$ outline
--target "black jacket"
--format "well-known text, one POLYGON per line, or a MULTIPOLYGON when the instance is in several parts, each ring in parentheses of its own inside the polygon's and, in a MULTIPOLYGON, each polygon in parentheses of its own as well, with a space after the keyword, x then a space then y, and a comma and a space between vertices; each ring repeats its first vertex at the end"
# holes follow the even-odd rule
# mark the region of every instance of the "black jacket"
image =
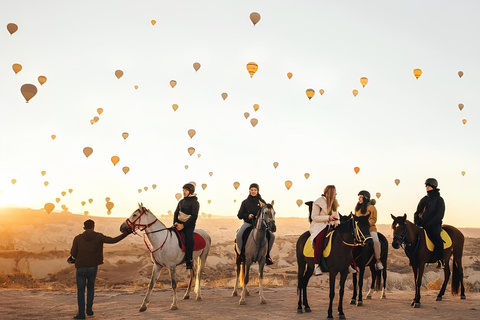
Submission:
POLYGON ((415 224, 419 225, 426 229, 429 229, 433 227, 441 227, 445 211, 445 204, 443 199, 439 193, 439 189, 434 189, 427 192, 427 196, 423 197, 420 201, 417 207, 417 211, 415 212, 414 217, 415 224))
POLYGON ((259 194, 256 195, 258 196, 253 197, 250 195, 242 202, 241 206, 237 215, 238 218, 243 220, 248 223, 253 224, 252 219, 247 218, 251 214, 253 214, 255 218, 260 208, 260 202, 266 204, 259 194))
POLYGON ((198 216, 199 208, 199 203, 196 196, 190 196, 184 198, 180 200, 175 211, 174 216, 174 223, 179 223, 184 225, 184 228, 189 228, 194 227, 198 216), (179 221, 178 216, 180 211, 188 215, 192 216, 185 222, 179 221))

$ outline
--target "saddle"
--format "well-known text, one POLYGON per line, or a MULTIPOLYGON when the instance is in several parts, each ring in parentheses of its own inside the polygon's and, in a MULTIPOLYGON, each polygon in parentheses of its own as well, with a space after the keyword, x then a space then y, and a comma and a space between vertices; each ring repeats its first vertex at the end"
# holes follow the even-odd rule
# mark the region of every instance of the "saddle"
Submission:
MULTIPOLYGON (((443 241, 443 245, 444 249, 448 248, 452 245, 452 241, 450 237, 447 232, 443 229, 442 229, 441 233, 441 237, 443 241)), ((424 230, 426 245, 427 245, 427 249, 431 252, 433 252, 434 248, 434 244, 433 243, 429 238, 426 231, 424 230)))
MULTIPOLYGON (((323 252, 322 256, 325 258, 329 257, 329 256, 331 252, 331 243, 332 237, 334 230, 330 231, 329 231, 325 237, 323 252)), ((314 249, 311 245, 311 237, 309 236, 304 246, 303 253, 305 257, 309 257, 313 258, 314 256, 314 249)))
MULTIPOLYGON (((193 251, 195 251, 202 250, 206 245, 205 239, 199 234, 195 232, 194 232, 193 236, 194 242, 194 246, 193 251)), ((185 242, 185 233, 181 232, 175 228, 171 228, 170 230, 173 230, 177 236, 179 246, 182 250, 184 252, 186 251, 185 242)))

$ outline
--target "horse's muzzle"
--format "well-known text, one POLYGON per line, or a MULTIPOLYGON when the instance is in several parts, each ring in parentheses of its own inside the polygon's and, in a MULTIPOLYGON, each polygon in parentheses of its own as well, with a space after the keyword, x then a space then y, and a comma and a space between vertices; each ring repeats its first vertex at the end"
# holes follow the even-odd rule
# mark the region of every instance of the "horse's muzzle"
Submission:
POLYGON ((128 227, 126 223, 127 222, 123 222, 120 227, 120 232, 124 233, 127 232, 128 227))
POLYGON ((275 221, 270 221, 269 224, 269 230, 272 232, 276 232, 276 228, 275 221))
POLYGON ((398 242, 396 241, 392 241, 392 247, 395 249, 399 249, 400 246, 398 242))

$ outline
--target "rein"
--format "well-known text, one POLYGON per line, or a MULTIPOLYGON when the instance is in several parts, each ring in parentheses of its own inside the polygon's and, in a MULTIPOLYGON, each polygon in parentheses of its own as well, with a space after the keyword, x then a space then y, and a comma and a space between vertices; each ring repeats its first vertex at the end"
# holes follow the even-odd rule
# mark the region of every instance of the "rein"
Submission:
POLYGON ((347 243, 339 231, 339 235, 341 239, 343 243, 348 246, 354 247, 358 246, 362 246, 366 240, 370 239, 372 237, 365 237, 365 236, 358 226, 358 222, 354 220, 356 219, 351 218, 352 230, 353 243, 347 243))
POLYGON ((416 268, 417 266, 415 255, 417 252, 419 247, 420 241, 420 232, 418 232, 415 248, 412 253, 410 250, 409 250, 415 242, 413 243, 409 243, 405 242, 405 239, 407 235, 408 231, 407 224, 405 220, 404 225, 404 231, 402 235, 402 236, 397 235, 393 233, 394 241, 395 239, 400 242, 400 246, 404 249, 405 253, 407 256, 412 262, 412 266, 416 268))
MULTIPOLYGON (((254 230, 259 230, 262 234, 260 238, 260 244, 259 242, 256 258, 254 261, 258 261, 259 256, 261 247, 262 247, 264 238, 266 238, 266 232, 270 229, 265 219, 265 217, 264 213, 265 209, 261 209, 261 218, 260 216, 261 221, 261 225, 265 226, 265 229, 260 228, 256 225, 258 224, 257 220, 255 220, 255 226, 254 230)), ((255 234, 252 235, 255 244, 257 244, 257 242, 255 240, 255 234)))

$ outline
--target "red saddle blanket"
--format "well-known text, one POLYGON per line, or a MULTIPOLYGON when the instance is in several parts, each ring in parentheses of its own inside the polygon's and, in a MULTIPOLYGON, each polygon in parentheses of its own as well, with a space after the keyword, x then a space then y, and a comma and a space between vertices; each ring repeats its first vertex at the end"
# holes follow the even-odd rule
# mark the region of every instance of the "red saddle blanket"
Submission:
MULTIPOLYGON (((206 245, 205 239, 199 234, 195 232, 194 232, 193 236, 194 242, 194 246, 193 251, 195 251, 202 250, 206 245)), ((186 250, 185 245, 185 238, 184 234, 175 229, 174 229, 181 243, 181 247, 183 252, 187 251, 186 250)))

